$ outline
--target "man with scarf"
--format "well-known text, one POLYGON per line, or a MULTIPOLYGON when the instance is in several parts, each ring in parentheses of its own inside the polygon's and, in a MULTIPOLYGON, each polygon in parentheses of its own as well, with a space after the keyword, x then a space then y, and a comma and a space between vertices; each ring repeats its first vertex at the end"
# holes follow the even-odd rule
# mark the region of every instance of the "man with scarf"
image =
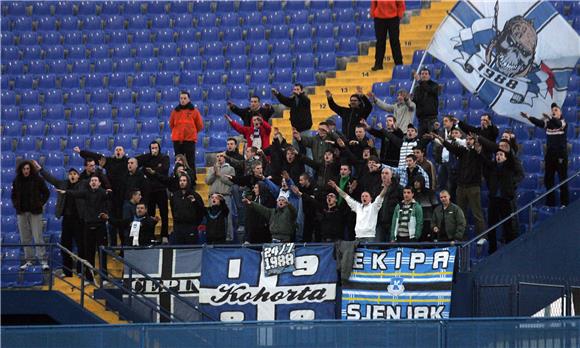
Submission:
POLYGON ((241 117, 245 126, 251 126, 251 121, 254 116, 259 116, 263 117, 266 122, 271 118, 274 113, 274 108, 269 104, 261 104, 259 96, 254 95, 250 97, 250 103, 249 107, 243 108, 236 106, 233 102, 229 101, 227 102, 227 106, 230 111, 237 115, 241 117))
POLYGON ((228 115, 226 113, 225 117, 230 124, 234 130, 243 135, 246 140, 249 147, 255 147, 259 149, 266 150, 270 145, 270 134, 272 129, 269 123, 264 121, 260 115, 252 117, 252 126, 245 126, 241 125, 235 121, 228 115))
POLYGON ((328 90, 325 91, 330 109, 335 112, 338 116, 342 118, 342 132, 347 139, 350 140, 355 139, 355 127, 359 124, 361 119, 366 119, 370 114, 372 110, 372 104, 368 98, 364 95, 361 87, 357 87, 357 94, 350 95, 349 107, 343 107, 336 104, 333 98, 332 93, 328 90))
MULTIPOLYGON (((195 157, 198 132, 203 129, 203 121, 200 112, 193 105, 190 100, 190 94, 186 91, 181 91, 179 105, 171 112, 169 124, 171 131, 171 139, 173 143, 175 154, 184 154, 189 164, 195 174, 195 157)), ((197 178, 195 176, 192 180, 192 184, 195 184, 197 178)))

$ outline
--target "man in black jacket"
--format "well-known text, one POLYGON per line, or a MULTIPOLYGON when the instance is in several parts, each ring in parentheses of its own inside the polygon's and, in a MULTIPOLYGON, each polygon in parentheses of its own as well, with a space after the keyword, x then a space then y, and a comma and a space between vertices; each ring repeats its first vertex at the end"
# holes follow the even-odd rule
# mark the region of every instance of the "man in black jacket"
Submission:
POLYGON ((238 143, 237 138, 231 137, 227 139, 225 155, 226 155, 226 162, 230 164, 234 168, 236 173, 243 173, 243 166, 244 156, 238 152, 238 143))
MULTIPOLYGON (((125 154, 125 149, 121 146, 116 146, 114 150, 113 156, 105 157, 103 154, 82 150, 78 147, 73 148, 74 152, 79 153, 82 158, 86 159, 93 159, 97 160, 101 168, 106 169, 106 176, 112 190, 111 203, 111 217, 114 219, 118 219, 122 218, 123 202, 125 199, 123 189, 123 182, 127 174, 127 166, 128 158, 125 154)), ((109 238, 112 246, 116 245, 118 235, 120 239, 123 239, 122 231, 115 226, 110 225, 109 238)))
POLYGON ((362 119, 366 119, 370 114, 372 110, 372 104, 369 99, 365 96, 361 87, 357 87, 357 94, 350 95, 349 107, 343 107, 336 104, 333 98, 332 93, 328 90, 325 91, 330 109, 335 112, 338 116, 342 118, 342 132, 346 139, 351 140, 355 138, 355 127, 359 124, 362 119))
MULTIPOLYGON (((483 113, 480 118, 480 127, 476 127, 459 120, 458 124, 459 128, 466 134, 472 133, 485 138, 493 142, 496 141, 499 134, 499 128, 494 124, 492 124, 491 116, 487 113, 483 113)), ((493 153, 485 151, 482 153, 487 157, 491 157, 493 153)))
MULTIPOLYGON (((390 115, 386 117, 386 129, 382 128, 374 129, 364 120, 360 121, 365 130, 375 137, 381 140, 380 158, 381 162, 393 167, 397 167, 399 164, 401 146, 390 141, 386 134, 387 133, 397 138, 401 139, 401 143, 405 135, 401 129, 396 126, 396 120, 394 116, 390 115)), ((382 125, 379 122, 378 125, 382 125)))
POLYGON ((274 88, 271 89, 273 95, 284 105, 290 108, 290 120, 292 127, 301 133, 310 130, 312 127, 312 117, 310 105, 311 103, 309 98, 305 93, 303 85, 299 83, 296 83, 293 88, 293 94, 289 97, 282 95, 279 91, 274 88))
MULTIPOLYGON (((566 135, 568 126, 562 115, 561 108, 555 103, 551 103, 551 115, 543 114, 543 119, 532 117, 522 112, 522 116, 526 118, 536 126, 545 129, 546 133, 547 144, 545 156, 545 169, 544 182, 547 191, 554 186, 555 173, 557 172, 559 177, 559 183, 567 179, 568 160, 566 135)), ((561 205, 565 206, 569 204, 569 195, 568 184, 566 183, 560 187, 560 201, 561 205)), ((555 193, 551 192, 546 198, 546 205, 551 206, 555 206, 555 193)))
POLYGON ((165 154, 161 153, 160 144, 156 141, 152 141, 149 146, 150 152, 135 157, 146 175, 149 194, 147 203, 148 209, 148 215, 155 216, 156 212, 156 208, 159 208, 162 223, 161 228, 161 239, 164 244, 168 244, 168 199, 166 187, 162 183, 155 179, 155 173, 167 176, 169 172, 169 157, 165 154))
MULTIPOLYGON (((84 221, 83 236, 84 252, 80 256, 95 266, 95 254, 97 250, 97 246, 107 246, 106 222, 109 218, 110 208, 110 198, 105 190, 101 186, 100 178, 96 175, 92 175, 89 180, 89 190, 65 190, 57 189, 57 192, 76 198, 84 200, 83 209, 83 223, 84 221)), ((101 254, 100 264, 103 269, 106 269, 106 257, 101 254)), ((88 280, 93 281, 92 274, 88 269, 85 274, 88 280)))
MULTIPOLYGON (((58 194, 55 215, 56 219, 62 217, 61 234, 60 244, 72 252, 73 248, 73 240, 76 245, 78 254, 84 248, 82 234, 83 224, 82 220, 84 203, 82 199, 76 199, 72 197, 68 197, 64 194, 58 194)), ((58 180, 47 171, 42 168, 36 161, 32 161, 35 168, 46 181, 52 184, 55 188, 63 190, 81 190, 81 185, 79 179, 79 172, 74 168, 68 169, 68 180, 58 180)), ((63 272, 65 277, 71 277, 73 270, 73 261, 68 253, 62 252, 63 272)), ((80 264, 76 267, 80 273, 80 264)))
POLYGON ((390 238, 391 225, 393 216, 394 210, 398 203, 402 201, 403 197, 402 192, 402 188, 394 177, 391 168, 386 167, 381 170, 381 179, 383 187, 387 188, 383 202, 378 214, 376 232, 376 242, 388 242, 390 238))
POLYGON ((431 79, 430 71, 426 68, 420 69, 420 74, 415 74, 416 86, 414 87, 412 100, 416 105, 416 115, 419 122, 419 136, 421 136, 425 133, 430 132, 434 129, 434 125, 437 120, 438 110, 438 106, 439 88, 438 84, 431 79))
POLYGON ((240 108, 230 101, 227 102, 227 105, 230 111, 242 118, 244 126, 248 127, 252 125, 251 123, 253 116, 260 116, 267 122, 271 118, 274 113, 273 107, 269 104, 261 104, 259 96, 254 95, 250 97, 250 103, 249 107, 244 108, 240 108))
POLYGON ((173 232, 175 244, 196 244, 198 241, 198 233, 197 228, 205 215, 206 210, 201 196, 196 192, 192 190, 188 176, 184 175, 179 177, 179 190, 173 193, 171 200, 171 206, 173 218, 173 232))
POLYGON ((346 210, 338 207, 337 202, 337 194, 334 192, 328 192, 326 195, 326 204, 323 204, 319 201, 304 191, 304 188, 301 192, 297 187, 293 186, 293 191, 300 196, 301 196, 305 206, 308 205, 311 212, 318 223, 319 229, 318 233, 319 237, 311 241, 320 242, 333 242, 343 240, 343 233, 345 229, 346 221, 348 215, 346 210))
POLYGON ((149 192, 149 186, 147 180, 145 176, 141 170, 139 170, 138 160, 133 157, 128 160, 127 168, 128 170, 127 176, 123 180, 124 185, 123 188, 123 195, 124 201, 130 199, 130 193, 136 190, 140 191, 142 195, 142 201, 148 204, 149 192))
POLYGON ((80 174, 80 181, 84 182, 86 183, 85 188, 88 189, 88 184, 90 177, 94 175, 98 176, 103 188, 107 190, 111 190, 111 186, 109 181, 106 176, 100 168, 97 168, 96 159, 91 157, 86 157, 84 163, 84 170, 80 174))
MULTIPOLYGON (((45 183, 38 174, 34 166, 30 161, 24 160, 16 167, 16 176, 13 182, 12 188, 11 199, 17 215, 17 222, 21 243, 26 244, 44 244, 42 232, 42 217, 43 207, 48 200, 50 193, 45 183)), ((40 260, 43 270, 49 270, 46 251, 43 246, 36 246, 36 257, 40 260)), ((35 255, 33 247, 24 247, 26 261, 19 269, 25 270, 32 265, 35 255)))

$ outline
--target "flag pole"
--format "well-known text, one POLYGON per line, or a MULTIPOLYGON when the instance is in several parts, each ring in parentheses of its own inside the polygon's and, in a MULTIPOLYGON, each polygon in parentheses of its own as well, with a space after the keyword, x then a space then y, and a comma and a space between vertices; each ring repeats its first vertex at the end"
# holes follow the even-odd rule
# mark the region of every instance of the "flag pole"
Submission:
MULTIPOLYGON (((422 66, 426 56, 432 43, 436 33, 437 33, 442 25, 446 21, 448 17, 450 12, 457 6, 457 2, 451 10, 447 11, 447 14, 439 24, 431 38, 429 42, 419 63, 419 65, 416 71, 416 75, 417 74, 422 66)), ((410 90, 408 93, 412 94, 414 89, 417 79, 416 81, 414 77, 413 80, 410 90)))

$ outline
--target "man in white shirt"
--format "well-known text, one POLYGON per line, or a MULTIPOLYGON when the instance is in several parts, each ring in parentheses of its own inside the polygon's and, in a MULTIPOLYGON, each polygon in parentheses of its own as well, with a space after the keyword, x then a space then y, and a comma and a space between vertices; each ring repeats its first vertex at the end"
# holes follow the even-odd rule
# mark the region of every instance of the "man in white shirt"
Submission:
POLYGON ((366 191, 361 194, 361 202, 356 201, 346 193, 333 181, 329 181, 329 186, 337 191, 341 197, 343 197, 353 212, 356 212, 355 236, 357 241, 362 242, 375 242, 377 220, 378 214, 383 202, 387 189, 385 186, 377 197, 373 203, 370 193, 366 192, 366 191))

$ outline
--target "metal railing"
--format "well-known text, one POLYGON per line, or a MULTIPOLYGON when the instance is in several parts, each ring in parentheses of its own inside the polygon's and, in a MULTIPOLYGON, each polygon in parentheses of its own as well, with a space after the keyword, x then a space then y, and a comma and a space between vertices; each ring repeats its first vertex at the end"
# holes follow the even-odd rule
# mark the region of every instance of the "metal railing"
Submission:
POLYGON ((483 238, 486 238, 489 233, 503 225, 505 223, 511 223, 512 218, 518 218, 519 214, 527 210, 529 214, 528 223, 528 232, 530 232, 534 225, 534 206, 539 202, 543 200, 546 196, 555 191, 565 184, 568 184, 571 180, 580 175, 580 170, 566 179, 545 192, 511 214, 471 239, 463 243, 459 244, 458 254, 460 255, 460 259, 459 270, 463 272, 469 272, 471 269, 471 249, 477 247, 477 242, 483 238))

